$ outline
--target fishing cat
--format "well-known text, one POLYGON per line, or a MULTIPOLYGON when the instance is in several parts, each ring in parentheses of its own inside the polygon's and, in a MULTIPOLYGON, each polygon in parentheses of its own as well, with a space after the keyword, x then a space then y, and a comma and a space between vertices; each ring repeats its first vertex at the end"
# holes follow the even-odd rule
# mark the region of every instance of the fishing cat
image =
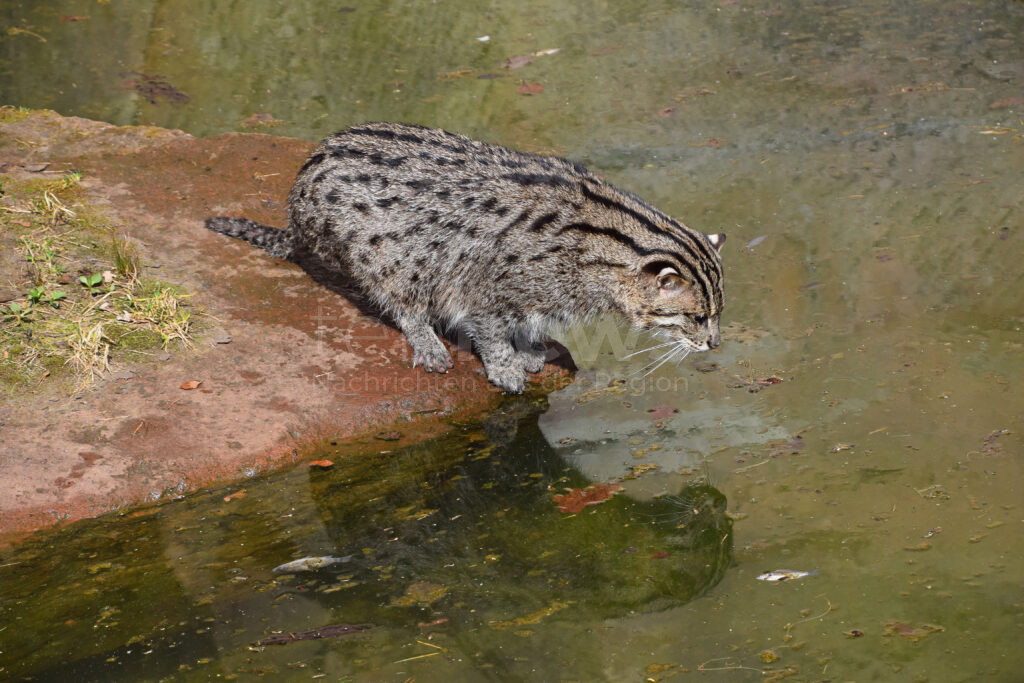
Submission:
POLYGON ((639 328, 656 331, 683 351, 706 351, 720 344, 719 318, 723 305, 722 234, 707 235, 688 228, 632 194, 613 187, 577 163, 560 158, 520 152, 438 130, 407 124, 369 123, 334 134, 320 143, 299 171, 289 197, 289 225, 283 231, 242 218, 220 217, 206 219, 208 229, 247 241, 285 260, 304 248, 349 274, 363 292, 395 320, 413 349, 413 363, 430 372, 446 372, 454 362, 433 328, 461 329, 469 335, 491 382, 509 393, 523 392, 527 373, 539 372, 544 364, 543 332, 551 324, 570 324, 610 310, 639 328))

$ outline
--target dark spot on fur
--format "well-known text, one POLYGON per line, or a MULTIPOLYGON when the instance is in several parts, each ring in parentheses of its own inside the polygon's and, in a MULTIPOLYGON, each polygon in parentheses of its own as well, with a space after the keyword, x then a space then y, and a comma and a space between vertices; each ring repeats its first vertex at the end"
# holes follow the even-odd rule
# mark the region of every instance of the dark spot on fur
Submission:
POLYGON ((515 263, 519 260, 519 256, 516 254, 506 254, 504 258, 506 264, 511 264, 515 263))
POLYGON ((368 213, 368 205, 362 202, 354 202, 352 205, 353 208, 360 212, 364 214, 368 213))
POLYGON ((447 189, 436 191, 435 195, 440 198, 446 199, 451 196, 451 191, 447 189))
POLYGON ((336 189, 331 189, 325 196, 326 200, 331 203, 336 205, 340 200, 340 195, 336 189))
POLYGON ((311 167, 316 165, 320 163, 324 160, 325 156, 324 152, 319 152, 309 157, 299 171, 299 176, 304 172, 311 167))
POLYGON ((378 245, 381 240, 382 240, 382 236, 380 235, 374 235, 367 241, 370 245, 374 246, 378 245))
POLYGON ((559 216, 558 212, 550 212, 539 217, 532 222, 528 229, 531 232, 540 232, 548 225, 557 220, 559 216))
POLYGON ((396 195, 391 197, 385 198, 376 199, 375 204, 379 207, 383 208, 387 208, 393 205, 401 202, 401 198, 396 195))

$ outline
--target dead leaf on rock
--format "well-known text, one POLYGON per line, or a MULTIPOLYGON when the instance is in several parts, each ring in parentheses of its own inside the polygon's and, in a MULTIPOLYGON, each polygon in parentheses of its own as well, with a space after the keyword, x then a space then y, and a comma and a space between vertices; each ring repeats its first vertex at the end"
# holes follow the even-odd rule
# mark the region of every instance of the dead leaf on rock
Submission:
POLYGON ((333 467, 334 463, 330 460, 326 459, 311 461, 309 464, 310 467, 328 468, 333 467))
POLYGON ((180 388, 184 390, 193 390, 199 387, 203 381, 191 380, 183 383, 180 388))
POLYGON ((240 490, 235 492, 224 497, 223 501, 229 502, 235 499, 243 498, 246 494, 245 490, 240 490))
POLYGON ((517 88, 517 93, 523 95, 532 95, 541 93, 544 89, 540 83, 533 83, 525 82, 517 88))
POLYGON ((569 514, 576 514, 582 512, 586 506, 597 505, 606 501, 623 488, 617 484, 611 483, 595 483, 583 489, 572 488, 567 489, 565 494, 554 494, 553 499, 561 512, 569 514))
POLYGON ((48 163, 23 164, 24 171, 36 173, 44 171, 48 168, 50 164, 48 163))
POLYGON ((659 118, 666 118, 670 116, 677 111, 678 111, 678 107, 673 106, 669 106, 659 110, 657 114, 659 118))
POLYGON ((378 433, 375 437, 376 439, 386 441, 396 441, 402 439, 402 433, 397 431, 383 431, 378 433))

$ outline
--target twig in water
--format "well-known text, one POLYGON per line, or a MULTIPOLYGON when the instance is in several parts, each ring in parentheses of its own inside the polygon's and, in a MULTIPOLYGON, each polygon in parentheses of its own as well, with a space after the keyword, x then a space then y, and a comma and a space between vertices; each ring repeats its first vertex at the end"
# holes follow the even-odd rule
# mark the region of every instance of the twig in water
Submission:
POLYGON ((395 661, 393 664, 401 663, 416 660, 425 658, 439 655, 441 652, 433 652, 425 654, 407 658, 395 661))

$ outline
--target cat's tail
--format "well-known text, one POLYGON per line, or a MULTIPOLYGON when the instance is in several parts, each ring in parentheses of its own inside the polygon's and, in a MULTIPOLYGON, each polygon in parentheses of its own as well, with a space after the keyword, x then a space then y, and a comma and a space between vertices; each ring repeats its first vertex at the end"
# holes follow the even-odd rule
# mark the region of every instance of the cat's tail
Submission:
POLYGON ((278 258, 287 259, 293 255, 296 246, 293 238, 288 230, 274 228, 247 219, 235 217, 212 217, 206 219, 205 224, 209 230, 244 240, 278 258))

